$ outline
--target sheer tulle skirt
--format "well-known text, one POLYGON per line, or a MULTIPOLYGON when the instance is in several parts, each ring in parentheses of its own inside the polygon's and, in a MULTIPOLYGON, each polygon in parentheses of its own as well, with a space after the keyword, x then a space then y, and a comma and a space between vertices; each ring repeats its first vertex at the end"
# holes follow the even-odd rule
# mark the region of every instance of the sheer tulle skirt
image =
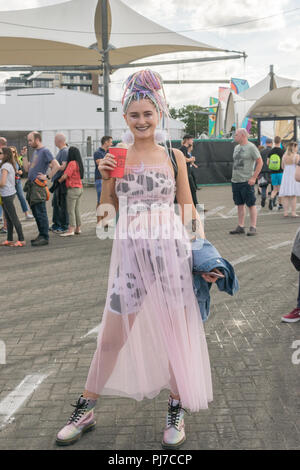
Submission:
POLYGON ((179 217, 172 209, 164 213, 159 223, 161 233, 153 239, 147 234, 149 217, 146 211, 132 218, 135 234, 140 233, 139 237, 129 237, 123 239, 119 236, 120 228, 125 220, 121 216, 118 222, 112 251, 107 296, 103 317, 98 337, 98 345, 91 364, 86 384, 86 390, 101 395, 117 395, 141 400, 146 397, 153 398, 163 389, 168 389, 175 394, 179 394, 183 405, 193 411, 206 408, 212 399, 212 388, 210 366, 206 340, 199 308, 193 291, 191 270, 192 266, 192 258, 190 242, 179 217), (172 233, 165 237, 163 231, 171 228, 172 233), (182 236, 176 239, 181 230, 182 236))

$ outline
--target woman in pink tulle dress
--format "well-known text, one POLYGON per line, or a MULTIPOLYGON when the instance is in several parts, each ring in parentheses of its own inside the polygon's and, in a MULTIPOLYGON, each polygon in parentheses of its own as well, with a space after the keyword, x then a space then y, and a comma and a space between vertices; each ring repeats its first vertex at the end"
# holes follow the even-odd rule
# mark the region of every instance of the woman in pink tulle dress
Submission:
MULTIPOLYGON (((75 409, 68 422, 57 435, 57 445, 69 445, 95 426, 94 408, 99 395, 116 395, 140 400, 157 396, 163 388, 170 390, 166 423, 162 443, 163 447, 177 448, 185 441, 184 420, 184 407, 196 412, 207 407, 213 396, 209 358, 204 330, 198 304, 193 291, 191 237, 188 232, 195 218, 199 237, 205 238, 201 222, 193 204, 189 186, 185 158, 179 150, 173 149, 179 171, 175 180, 171 154, 155 142, 155 130, 162 116, 167 118, 168 110, 162 87, 161 76, 149 70, 136 73, 128 78, 123 98, 124 116, 133 137, 133 143, 128 149, 124 174, 122 178, 110 178, 110 172, 116 165, 115 158, 108 153, 98 166, 103 179, 103 186, 100 205, 109 204, 120 213, 115 231, 109 274, 107 297, 96 350, 90 368, 84 392, 74 405, 75 409), (175 195, 182 212, 179 216, 173 203, 175 195)), ((209 282, 217 281, 213 274, 203 276, 209 282)))

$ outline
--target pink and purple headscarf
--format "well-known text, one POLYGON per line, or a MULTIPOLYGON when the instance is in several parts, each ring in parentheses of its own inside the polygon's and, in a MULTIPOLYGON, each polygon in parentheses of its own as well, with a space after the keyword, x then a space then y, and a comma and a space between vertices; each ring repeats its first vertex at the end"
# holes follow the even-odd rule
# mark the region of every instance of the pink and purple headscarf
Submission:
POLYGON ((151 71, 149 68, 135 73, 129 76, 125 83, 125 88, 122 99, 122 104, 125 115, 132 101, 137 101, 148 98, 154 105, 158 113, 162 112, 167 117, 169 117, 169 112, 163 87, 163 81, 160 75, 156 72, 151 71), (162 94, 159 91, 161 90, 162 94))

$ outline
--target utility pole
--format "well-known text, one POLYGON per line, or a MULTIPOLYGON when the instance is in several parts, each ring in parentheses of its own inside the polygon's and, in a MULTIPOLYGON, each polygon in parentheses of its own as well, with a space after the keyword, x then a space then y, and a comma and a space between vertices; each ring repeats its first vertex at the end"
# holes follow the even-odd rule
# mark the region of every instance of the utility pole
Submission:
POLYGON ((110 135, 110 126, 109 103, 109 79, 110 72, 109 55, 108 32, 108 4, 107 0, 102 0, 102 6, 101 10, 102 16, 101 20, 102 22, 102 56, 103 78, 103 83, 104 105, 104 135, 110 135))

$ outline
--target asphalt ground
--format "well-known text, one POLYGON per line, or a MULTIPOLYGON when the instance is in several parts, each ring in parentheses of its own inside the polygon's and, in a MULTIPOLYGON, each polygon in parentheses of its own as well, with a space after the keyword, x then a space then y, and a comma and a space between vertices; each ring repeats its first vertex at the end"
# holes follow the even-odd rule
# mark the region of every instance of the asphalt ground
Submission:
MULTIPOLYGON (((185 417, 187 439, 181 450, 204 449, 300 449, 300 403, 299 399, 300 347, 300 323, 289 324, 281 322, 281 316, 295 308, 298 289, 298 275, 289 260, 292 240, 300 223, 300 219, 284 218, 281 212, 261 209, 258 216, 257 236, 229 235, 229 231, 237 225, 236 211, 233 204, 230 186, 203 187, 197 197, 207 210, 205 222, 206 237, 217 247, 222 256, 233 263, 240 283, 240 291, 233 297, 218 291, 215 285, 212 290, 210 317, 205 326, 213 377, 214 400, 206 410, 185 417)), ((96 326, 100 323, 105 300, 112 240, 99 240, 95 233, 95 188, 85 188, 81 210, 83 217, 82 235, 65 238, 51 233, 49 246, 34 248, 29 244, 23 248, 0 248, 0 449, 65 450, 54 445, 56 433, 65 423, 73 409, 70 406, 82 391, 96 344, 96 326)), ((100 397, 96 412, 97 427, 68 449, 127 450, 159 450, 166 416, 168 392, 163 390, 155 399, 138 402, 126 398, 100 397)), ((37 235, 35 222, 24 221, 23 225, 26 241, 37 235)), ((53 212, 48 202, 49 216, 53 212)), ((245 224, 249 228, 249 217, 245 224)), ((18 212, 22 217, 17 200, 18 212)))

